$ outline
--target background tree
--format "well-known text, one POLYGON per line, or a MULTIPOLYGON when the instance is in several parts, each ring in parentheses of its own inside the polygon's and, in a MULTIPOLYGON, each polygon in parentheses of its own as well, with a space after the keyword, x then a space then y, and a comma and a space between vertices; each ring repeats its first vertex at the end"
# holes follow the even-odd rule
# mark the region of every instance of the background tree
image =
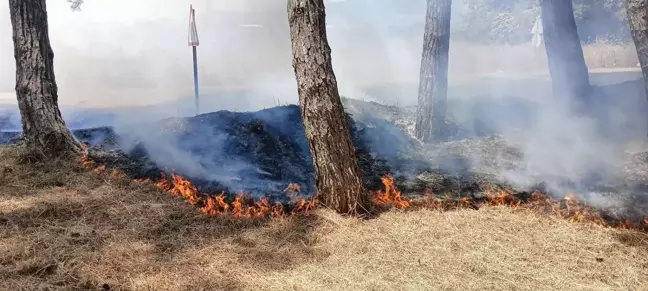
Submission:
POLYGON ((579 39, 573 11, 572 1, 558 0, 541 0, 542 23, 544 32, 544 38, 554 95, 563 98, 568 98, 572 101, 577 101, 579 107, 587 104, 590 92, 590 87, 588 69, 585 61, 581 44, 579 39))
POLYGON ((646 0, 626 0, 626 8, 632 36, 633 38, 643 74, 644 84, 646 95, 648 98, 648 5, 646 0))
POLYGON ((357 214, 367 211, 368 201, 350 132, 348 123, 339 94, 331 60, 331 50, 328 43, 326 31, 324 0, 288 0, 288 12, 293 59, 293 66, 297 83, 302 118, 315 169, 317 193, 319 201, 340 213, 357 214))
MULTIPOLYGON (((454 2, 451 34, 455 40, 493 44, 494 43, 520 44, 528 42, 530 38, 529 32, 540 12, 539 0, 462 0, 454 2)), ((632 41, 628 28, 626 13, 623 4, 624 0, 573 0, 573 12, 581 42, 588 43, 600 42, 627 43, 632 41)))
POLYGON ((22 122, 23 135, 28 151, 37 154, 42 157, 70 157, 80 154, 81 147, 66 126, 58 106, 58 94, 53 65, 54 55, 50 43, 48 32, 48 21, 45 0, 9 0, 11 21, 13 29, 14 55, 16 62, 16 84, 15 89, 22 122))
POLYGON ((445 122, 448 81, 448 71, 450 36, 451 4, 451 0, 428 0, 427 5, 425 26, 421 64, 415 130, 416 137, 425 142, 439 140, 443 134, 443 129, 445 122))
POLYGON ((582 42, 589 43, 598 42, 627 43, 632 40, 628 27, 626 14, 623 5, 624 0, 573 0, 574 14, 578 28, 578 33, 582 42))

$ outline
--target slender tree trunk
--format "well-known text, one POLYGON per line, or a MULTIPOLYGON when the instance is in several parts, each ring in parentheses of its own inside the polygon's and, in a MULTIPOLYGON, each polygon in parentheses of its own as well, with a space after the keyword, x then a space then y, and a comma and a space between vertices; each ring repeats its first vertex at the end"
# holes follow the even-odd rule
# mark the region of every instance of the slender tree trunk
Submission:
POLYGON ((9 0, 11 21, 13 29, 14 52, 16 63, 16 94, 22 121, 24 139, 28 150, 43 157, 72 157, 80 153, 81 147, 66 127, 61 115, 57 102, 58 95, 53 66, 54 55, 50 43, 48 33, 48 22, 45 0, 9 0))
POLYGON ((646 97, 648 97, 648 4, 646 0, 626 0, 625 4, 632 35, 643 74, 643 78, 646 97))
POLYGON ((443 135, 443 129, 445 124, 448 80, 448 70, 449 54, 451 7, 451 0, 428 0, 422 54, 418 95, 418 104, 416 116, 415 131, 416 137, 425 142, 439 141, 443 135))
POLYGON ((297 82, 301 113, 315 168, 318 201, 340 213, 355 215, 367 211, 368 200, 351 137, 348 123, 339 94, 331 60, 331 51, 327 39, 325 20, 325 9, 323 0, 288 0, 288 10, 293 57, 293 66, 297 82))
POLYGON ((556 98, 567 98, 579 109, 584 109, 589 101, 590 87, 588 71, 578 33, 573 11, 573 5, 571 0, 541 0, 542 21, 546 51, 548 60, 548 64, 552 81, 553 93, 556 98))

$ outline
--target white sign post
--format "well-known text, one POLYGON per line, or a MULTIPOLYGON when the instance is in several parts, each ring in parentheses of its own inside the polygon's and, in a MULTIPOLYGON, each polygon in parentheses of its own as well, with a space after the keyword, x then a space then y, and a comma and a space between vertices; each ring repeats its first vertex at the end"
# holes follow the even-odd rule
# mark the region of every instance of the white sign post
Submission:
POLYGON ((188 34, 188 45, 192 47, 193 57, 193 68, 194 80, 195 102, 195 112, 197 116, 200 112, 199 107, 199 95, 198 80, 197 57, 197 46, 199 45, 199 41, 195 21, 195 11, 190 4, 189 36, 188 34))

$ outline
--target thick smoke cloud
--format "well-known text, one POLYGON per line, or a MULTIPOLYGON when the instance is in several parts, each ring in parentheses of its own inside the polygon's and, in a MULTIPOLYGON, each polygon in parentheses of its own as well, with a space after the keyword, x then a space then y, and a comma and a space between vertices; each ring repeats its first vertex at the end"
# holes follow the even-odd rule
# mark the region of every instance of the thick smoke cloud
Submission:
MULTIPOLYGON (((293 77, 285 0, 199 1, 180 1, 162 2, 149 0, 137 1, 86 1, 80 12, 72 12, 65 0, 48 0, 50 37, 56 55, 55 63, 61 103, 66 105, 101 107, 149 104, 181 98, 189 98, 192 94, 191 53, 186 43, 188 7, 192 3, 197 13, 197 24, 201 42, 199 53, 201 85, 207 104, 211 103, 221 109, 255 109, 274 105, 279 102, 296 102, 296 95, 293 77), (256 91, 255 98, 233 98, 222 100, 214 95, 242 89, 256 91)), ((411 82, 418 73, 424 6, 424 1, 399 1, 327 0, 329 33, 334 62, 342 93, 350 96, 361 95, 366 88, 384 83, 411 82), (413 24, 417 28, 415 33, 408 28, 413 24), (408 35, 401 35, 406 28, 408 35)), ((0 63, 7 64, 0 67, 0 92, 13 92, 14 61, 12 55, 11 30, 7 4, 0 7, 0 63)))
MULTIPOLYGON (((255 110, 298 101, 292 66, 285 0, 186 0, 164 1, 142 0, 86 1, 81 12, 71 12, 65 0, 47 0, 51 40, 55 53, 55 69, 60 91, 60 102, 69 120, 74 107, 126 107, 152 105, 146 109, 119 109, 117 115, 93 120, 86 119, 77 126, 114 125, 122 133, 144 139, 160 159, 172 156, 164 161, 207 178, 210 172, 209 166, 197 170, 200 158, 178 150, 176 144, 165 136, 151 133, 150 123, 162 117, 191 115, 193 111, 193 94, 190 50, 187 44, 188 5, 193 4, 197 14, 197 25, 201 43, 199 51, 201 93, 204 112, 219 110, 255 110)), ((552 98, 543 51, 534 49, 528 44, 496 46, 458 41, 452 39, 450 68, 450 97, 452 119, 476 127, 490 127, 521 148, 526 163, 524 172, 493 169, 514 183, 525 184, 545 179, 560 189, 562 180, 583 172, 597 172, 618 162, 619 146, 633 136, 642 136, 646 129, 643 120, 645 104, 636 85, 622 86, 612 94, 601 98, 598 107, 610 132, 614 132, 614 139, 601 136, 601 124, 572 115, 561 98, 552 98), (476 77, 477 73, 489 73, 492 78, 476 77)), ((328 0, 327 4, 328 34, 333 53, 334 67, 342 95, 400 105, 415 105, 426 1, 380 0, 328 0)), ((0 89, 2 100, 12 100, 15 73, 8 5, 0 5, 0 89)), ((453 1, 453 26, 460 24, 468 6, 462 1, 453 1)), ((611 75, 592 76, 594 84, 610 79, 611 75)), ((620 81, 636 79, 638 74, 632 75, 620 81)))

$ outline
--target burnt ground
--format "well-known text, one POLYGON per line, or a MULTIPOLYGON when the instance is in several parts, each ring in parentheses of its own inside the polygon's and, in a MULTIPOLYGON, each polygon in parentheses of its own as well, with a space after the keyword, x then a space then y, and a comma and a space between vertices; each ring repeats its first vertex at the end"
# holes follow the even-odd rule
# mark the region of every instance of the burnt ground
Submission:
MULTIPOLYGON (((394 174, 398 187, 410 196, 416 196, 428 191, 442 196, 480 198, 487 189, 505 189, 513 193, 524 195, 536 190, 546 191, 558 198, 565 196, 564 189, 575 189, 578 197, 619 217, 645 217, 648 212, 648 151, 642 149, 626 153, 622 163, 613 168, 570 177, 552 177, 551 185, 525 168, 524 154, 520 149, 497 134, 496 129, 509 122, 524 128, 534 117, 533 104, 513 98, 501 98, 495 100, 484 98, 467 105, 449 102, 449 112, 462 113, 448 116, 446 140, 438 144, 423 145, 412 137, 415 108, 394 106, 344 98, 345 108, 350 117, 354 142, 367 187, 373 190, 381 188, 380 177, 388 173, 394 174), (529 178, 523 183, 511 183, 510 172, 529 178), (494 117, 506 113, 508 117, 504 122, 494 117), (474 118, 465 120, 466 112, 474 118)), ((134 178, 158 178, 160 172, 177 173, 191 179, 203 192, 234 192, 243 191, 256 195, 269 195, 275 199, 283 199, 282 190, 290 183, 298 183, 306 193, 314 192, 314 176, 311 158, 297 105, 275 107, 255 112, 236 112, 220 111, 187 118, 170 118, 139 131, 120 128, 101 127, 74 131, 75 136, 91 145, 89 153, 91 158, 98 162, 119 170, 134 178)), ((0 138, 3 143, 15 142, 19 136, 15 133, 4 133, 0 138)), ((632 102, 616 106, 637 107, 632 102)))
POLYGON ((34 166, 20 161, 19 151, 9 147, 0 147, 0 286, 1 290, 348 290, 648 290, 648 236, 644 233, 600 227, 589 223, 571 223, 566 220, 521 208, 486 207, 478 211, 467 209, 445 212, 426 209, 382 213, 379 219, 360 220, 335 214, 327 209, 316 209, 312 215, 269 219, 242 219, 231 216, 206 216, 180 198, 162 193, 152 185, 105 173, 93 174, 75 164, 34 166))
POLYGON ((415 107, 386 106, 379 104, 347 99, 344 107, 366 125, 373 126, 372 134, 386 137, 381 131, 389 132, 389 137, 380 144, 394 142, 384 152, 374 151, 374 155, 386 159, 395 176, 398 187, 408 195, 415 197, 427 191, 437 194, 450 194, 455 197, 481 198, 487 189, 502 189, 515 193, 523 199, 536 189, 560 200, 568 193, 572 193, 580 200, 604 210, 604 216, 613 220, 624 219, 639 220, 648 216, 648 148, 645 141, 635 142, 632 135, 643 136, 645 131, 639 124, 644 124, 643 99, 614 100, 606 97, 618 92, 626 92, 637 84, 628 83, 595 88, 592 114, 604 122, 597 124, 597 141, 618 141, 620 154, 615 163, 602 166, 593 163, 581 171, 564 175, 560 173, 540 175, 528 167, 523 146, 508 140, 498 133, 498 129, 513 127, 517 130, 528 130, 538 113, 534 109, 535 104, 512 97, 494 98, 482 98, 470 104, 449 103, 449 111, 464 114, 450 115, 446 124, 446 139, 438 144, 423 145, 412 138, 414 125, 415 107), (626 119, 614 119, 611 115, 620 112, 628 115, 626 119), (496 118, 504 114, 507 118, 496 118), (392 153, 399 152, 396 158, 392 153))
MULTIPOLYGON (((243 191, 256 195, 279 193, 290 183, 299 184, 304 192, 311 193, 314 189, 314 172, 308 144, 306 140, 298 106, 290 105, 253 112, 238 112, 220 111, 189 118, 169 118, 150 127, 140 127, 147 132, 143 137, 141 131, 131 131, 106 127, 73 130, 73 134, 81 141, 90 145, 89 156, 97 162, 119 170, 134 178, 159 178, 161 172, 176 173, 191 179, 201 190, 209 192, 230 192, 243 191), (194 167, 217 173, 225 173, 238 179, 233 182, 227 179, 221 180, 187 169, 194 167), (177 157, 185 157, 196 163, 187 165, 177 157)), ((351 129, 357 149, 356 153, 360 162, 369 189, 378 189, 381 185, 380 177, 390 172, 386 162, 375 158, 370 154, 368 143, 372 142, 364 127, 350 118, 351 129)), ((0 143, 20 143, 20 134, 16 132, 1 132, 0 143)))

